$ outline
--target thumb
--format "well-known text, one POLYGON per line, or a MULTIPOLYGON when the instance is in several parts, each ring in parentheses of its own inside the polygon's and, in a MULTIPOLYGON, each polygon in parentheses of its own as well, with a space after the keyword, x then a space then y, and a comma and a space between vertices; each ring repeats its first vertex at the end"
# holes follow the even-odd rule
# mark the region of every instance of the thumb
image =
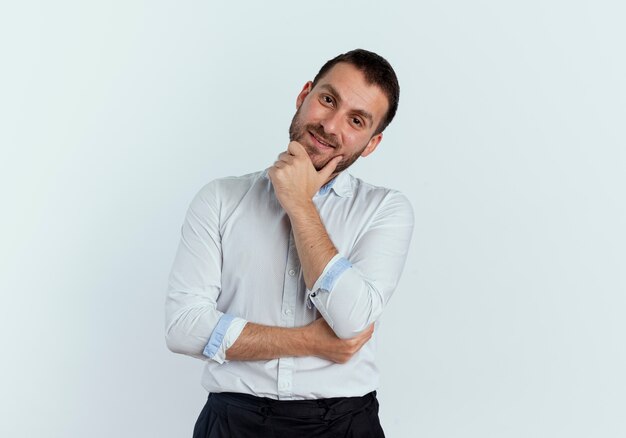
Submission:
POLYGON ((331 176, 337 167, 340 162, 343 158, 343 157, 344 156, 340 155, 336 157, 335 157, 328 162, 318 173, 319 176, 325 181, 331 176))

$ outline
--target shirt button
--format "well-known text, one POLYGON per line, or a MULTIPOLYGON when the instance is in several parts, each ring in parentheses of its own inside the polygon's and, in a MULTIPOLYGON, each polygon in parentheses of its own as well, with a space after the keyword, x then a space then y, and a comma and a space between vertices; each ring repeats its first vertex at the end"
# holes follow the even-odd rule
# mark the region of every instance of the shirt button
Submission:
POLYGON ((287 309, 284 311, 285 315, 291 315, 292 313, 291 309, 287 309))
POLYGON ((293 269, 292 269, 288 271, 289 276, 293 276, 292 277, 296 274, 296 271, 293 269))

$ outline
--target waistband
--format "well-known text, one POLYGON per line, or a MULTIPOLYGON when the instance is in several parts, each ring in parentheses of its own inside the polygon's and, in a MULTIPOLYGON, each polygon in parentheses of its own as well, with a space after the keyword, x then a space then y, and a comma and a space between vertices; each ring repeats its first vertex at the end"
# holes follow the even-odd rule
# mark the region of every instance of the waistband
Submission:
POLYGON ((376 390, 361 397, 341 397, 311 400, 277 400, 245 394, 224 392, 225 393, 210 393, 209 401, 218 405, 223 404, 234 406, 266 416, 275 416, 295 418, 321 418, 325 420, 331 420, 348 413, 355 413, 364 409, 376 402, 376 390))

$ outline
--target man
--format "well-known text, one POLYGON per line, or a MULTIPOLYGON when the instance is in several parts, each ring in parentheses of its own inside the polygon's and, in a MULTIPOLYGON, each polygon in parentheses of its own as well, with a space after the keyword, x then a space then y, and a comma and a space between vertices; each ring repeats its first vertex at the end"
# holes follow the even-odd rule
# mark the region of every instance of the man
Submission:
POLYGON ((265 171, 239 177, 218 179, 206 185, 192 201, 182 228, 181 242, 171 271, 166 307, 166 341, 170 350, 206 360, 202 383, 210 394, 194 430, 194 437, 383 437, 375 394, 378 385, 374 325, 395 289, 404 264, 413 227, 413 212, 406 198, 396 191, 369 185, 343 171, 359 158, 373 153, 398 108, 399 88, 395 72, 385 59, 371 52, 358 49, 329 60, 312 81, 305 84, 296 101, 297 110, 289 130, 291 142, 272 167, 265 171))

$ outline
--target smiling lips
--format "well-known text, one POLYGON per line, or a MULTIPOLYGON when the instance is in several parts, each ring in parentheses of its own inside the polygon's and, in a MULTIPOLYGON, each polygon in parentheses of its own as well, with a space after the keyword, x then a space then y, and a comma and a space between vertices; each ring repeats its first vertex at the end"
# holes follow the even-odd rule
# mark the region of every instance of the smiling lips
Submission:
POLYGON ((314 133, 310 131, 309 130, 309 134, 312 136, 316 143, 317 143, 323 147, 326 148, 335 148, 335 146, 323 140, 317 135, 314 133))

